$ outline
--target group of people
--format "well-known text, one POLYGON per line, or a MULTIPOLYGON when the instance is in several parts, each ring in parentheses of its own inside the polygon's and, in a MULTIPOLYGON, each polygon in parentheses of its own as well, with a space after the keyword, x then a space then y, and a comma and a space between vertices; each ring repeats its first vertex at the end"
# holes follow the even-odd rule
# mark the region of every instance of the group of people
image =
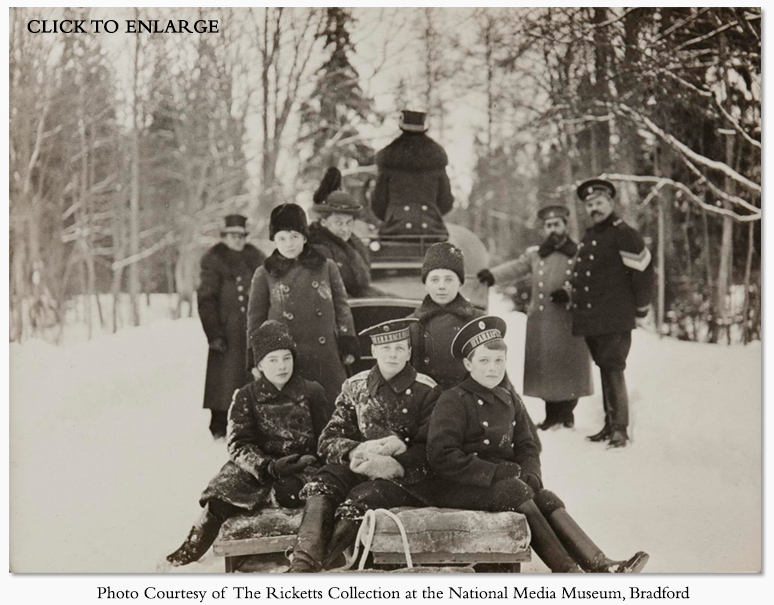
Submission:
MULTIPOLYGON (((459 293, 466 277, 463 252, 447 241, 432 245, 425 255, 421 276, 427 295, 411 316, 374 325, 359 334, 370 338, 374 367, 347 378, 347 368, 360 354, 347 295, 371 286, 345 274, 367 272, 367 259, 358 269, 341 243, 347 243, 358 204, 337 188, 334 172, 331 190, 314 201, 320 219, 309 227, 302 207, 286 203, 272 210, 269 234, 277 249, 258 264, 245 291, 254 252, 246 256, 242 267, 220 276, 220 287, 240 308, 236 317, 249 353, 243 381, 230 400, 226 437, 229 460, 201 494, 202 514, 179 549, 167 557, 167 565, 180 566, 196 561, 209 549, 224 521, 233 515, 273 505, 305 508, 288 571, 314 572, 337 566, 345 549, 352 544, 366 510, 402 506, 432 506, 489 511, 518 511, 525 515, 531 531, 533 549, 553 572, 640 572, 649 558, 643 551, 623 561, 610 560, 567 512, 560 498, 543 487, 538 432, 507 375, 506 323, 499 317, 485 315, 459 293)), ((589 181, 579 191, 594 224, 578 246, 566 236, 567 209, 555 205, 541 209, 547 242, 513 262, 478 274, 489 285, 520 273, 533 273, 533 300, 528 321, 525 392, 547 402, 546 426, 557 420, 569 425, 577 398, 591 393, 589 352, 602 371, 605 427, 593 440, 608 439, 613 447, 626 443, 626 394, 623 372, 635 316, 646 310, 648 255, 641 238, 612 212, 615 189, 605 181, 589 181), (608 284, 619 277, 627 286, 612 290, 608 284)), ((209 291, 213 291, 219 260, 250 249, 244 244, 245 221, 227 216, 223 245, 201 268, 211 270, 209 291)), ((211 349, 208 370, 232 349, 231 326, 223 320, 208 325, 202 316, 211 349)))

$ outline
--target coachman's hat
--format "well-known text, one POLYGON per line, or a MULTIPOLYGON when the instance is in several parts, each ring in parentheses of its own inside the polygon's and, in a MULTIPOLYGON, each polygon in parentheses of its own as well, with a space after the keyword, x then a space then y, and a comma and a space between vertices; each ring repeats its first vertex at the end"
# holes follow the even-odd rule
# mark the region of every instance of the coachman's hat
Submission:
POLYGON ((569 216, 569 210, 564 204, 553 202, 544 204, 538 211, 537 214, 538 218, 544 221, 549 219, 558 218, 564 219, 566 221, 569 216))
POLYGON ((335 213, 340 214, 345 214, 355 216, 360 214, 362 207, 359 203, 357 203, 351 195, 343 191, 333 191, 320 203, 315 203, 312 208, 316 213, 326 215, 335 213))
POLYGON ((494 340, 502 339, 506 333, 507 327, 505 322, 502 318, 495 316, 486 316, 472 320, 460 329, 452 342, 451 351, 453 357, 459 359, 463 359, 467 357, 472 350, 485 343, 494 340))
POLYGON ((359 336, 370 336, 373 345, 381 345, 399 341, 409 339, 410 335, 409 329, 412 324, 418 322, 418 318, 408 318, 396 319, 383 322, 359 332, 359 336))
POLYGON ((273 241, 275 234, 281 231, 295 231, 308 238, 309 234, 307 220, 305 212, 301 206, 291 203, 286 203, 278 206, 273 209, 271 213, 270 222, 269 239, 273 241))
POLYGON ((409 110, 402 110, 399 124, 399 128, 404 131, 422 133, 427 131, 428 127, 426 124, 426 114, 427 113, 409 110))
POLYGON ((585 181, 577 188, 576 192, 579 199, 585 202, 587 199, 596 197, 600 195, 605 195, 612 200, 616 199, 617 191, 614 185, 609 181, 602 179, 590 179, 585 181))
POLYGON ((296 344, 291 335, 288 326, 276 320, 267 320, 259 327, 251 332, 249 336, 249 343, 253 353, 253 357, 256 363, 260 362, 265 356, 274 351, 281 350, 290 350, 295 359, 296 349, 296 344))
POLYGON ((246 235, 248 233, 246 226, 247 219, 244 215, 237 214, 226 215, 224 219, 224 226, 221 230, 221 234, 234 233, 246 235))

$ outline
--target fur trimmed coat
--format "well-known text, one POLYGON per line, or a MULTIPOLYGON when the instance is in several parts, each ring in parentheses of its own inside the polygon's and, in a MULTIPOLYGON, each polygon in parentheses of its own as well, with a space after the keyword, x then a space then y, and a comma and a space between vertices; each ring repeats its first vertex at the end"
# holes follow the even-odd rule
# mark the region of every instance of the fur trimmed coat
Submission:
POLYGON ((370 256, 367 248, 356 235, 352 235, 349 240, 345 241, 320 224, 318 220, 309 226, 309 243, 326 257, 334 261, 340 273, 347 293, 349 297, 362 297, 367 295, 369 291, 370 275, 370 256))
MULTIPOLYGON (((277 320, 287 325, 297 346, 296 371, 303 378, 320 383, 329 399, 334 400, 347 376, 342 360, 345 355, 351 354, 358 358, 358 345, 352 314, 347 302, 346 291, 336 264, 307 243, 298 259, 287 259, 276 250, 255 273, 252 280, 247 325, 248 334, 269 319, 277 320)), ((252 351, 248 351, 248 367, 253 367, 252 351)))
POLYGON ((249 284, 254 272, 266 258, 254 245, 246 244, 241 252, 231 250, 223 243, 218 243, 205 254, 201 261, 200 285, 197 292, 198 313, 209 344, 219 339, 225 342, 227 349, 224 353, 209 350, 207 366, 204 399, 204 408, 227 412, 235 391, 251 381, 252 375, 245 371, 244 362, 247 346, 246 333, 249 284))
POLYGON ((448 159, 445 151, 440 145, 424 133, 403 133, 377 154, 378 177, 371 201, 372 210, 377 217, 384 221, 379 232, 384 235, 449 235, 441 217, 452 209, 454 200, 446 170, 448 159))

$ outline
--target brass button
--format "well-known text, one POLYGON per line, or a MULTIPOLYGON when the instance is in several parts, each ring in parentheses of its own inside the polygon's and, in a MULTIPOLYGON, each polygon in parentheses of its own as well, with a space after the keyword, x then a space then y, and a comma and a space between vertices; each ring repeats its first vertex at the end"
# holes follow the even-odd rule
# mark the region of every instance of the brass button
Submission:
POLYGON ((587 308, 591 309, 590 308, 592 307, 591 303, 587 303, 587 308))
POLYGON ((427 229, 428 225, 427 223, 422 223, 422 227, 423 229, 427 229))
POLYGON ((542 271, 541 269, 539 272, 539 275, 543 275, 544 273, 543 269, 542 271))
POLYGON ((488 439, 484 439, 483 442, 485 445, 489 445, 490 444, 490 440, 488 439))
POLYGON ((242 279, 241 276, 237 276, 236 279, 237 282, 241 282, 242 279))
POLYGON ((322 345, 324 345, 326 342, 326 338, 323 336, 322 336, 318 338, 318 342, 322 345))
POLYGON ((237 288, 238 291, 241 292, 244 290, 244 287, 240 285, 237 288))
POLYGON ((405 391, 407 395, 411 395, 412 393, 411 389, 410 388, 405 391))
POLYGON ((542 293, 539 294, 539 299, 543 300, 542 299, 544 298, 544 294, 542 293))
POLYGON ((573 272, 569 269, 567 269, 566 272, 567 275, 569 275, 573 272))
POLYGON ((312 284, 311 284, 313 288, 318 288, 319 286, 319 282, 317 281, 312 281, 312 284))
POLYGON ((592 243, 592 245, 596 246, 597 245, 597 241, 595 240, 593 240, 592 243))
POLYGON ((289 292, 290 292, 290 287, 284 284, 281 287, 282 291, 286 293, 289 292))
POLYGON ((294 318, 294 314, 291 312, 288 312, 284 313, 284 315, 288 320, 292 320, 294 318))
POLYGON ((245 307, 241 307, 240 310, 243 314, 245 311, 245 307))
POLYGON ((427 211, 428 210, 428 206, 426 205, 422 205, 421 208, 423 211, 427 211))
POLYGON ((516 425, 516 421, 512 421, 512 426, 515 426, 516 425))
POLYGON ((587 292, 589 292, 589 287, 587 286, 585 286, 584 289, 587 292))
POLYGON ((406 414, 408 413, 408 409, 407 408, 403 408, 402 411, 405 415, 406 414))
POLYGON ((406 223, 406 227, 407 229, 411 229, 413 227, 412 223, 406 223))
POLYGON ((479 399, 477 401, 478 405, 483 406, 483 400, 479 399))
POLYGON ((410 438, 409 437, 405 437, 405 439, 403 439, 407 442, 411 441, 410 440, 410 438))
POLYGON ((593 259, 595 258, 593 254, 591 255, 590 255, 589 259, 591 260, 595 260, 593 259))
POLYGON ((573 260, 572 259, 568 259, 568 262, 567 260, 568 265, 572 265, 573 264, 573 260))
POLYGON ((490 424, 486 421, 484 421, 482 422, 483 426, 488 427, 489 425, 490 424))
POLYGON ((544 282, 540 281, 538 285, 542 288, 544 286, 544 282))
POLYGON ((411 208, 407 205, 405 206, 404 207, 404 211, 408 212, 410 209, 411 208))
POLYGON ((544 266, 545 264, 545 263, 542 259, 540 262, 540 266, 544 266))
POLYGON ((540 305, 539 308, 540 311, 543 311, 544 310, 544 306, 542 305, 540 305))
POLYGON ((587 277, 590 277, 591 275, 590 271, 587 271, 586 274, 587 277))
POLYGON ((242 295, 241 294, 238 298, 239 301, 242 302, 244 301, 244 296, 242 295))

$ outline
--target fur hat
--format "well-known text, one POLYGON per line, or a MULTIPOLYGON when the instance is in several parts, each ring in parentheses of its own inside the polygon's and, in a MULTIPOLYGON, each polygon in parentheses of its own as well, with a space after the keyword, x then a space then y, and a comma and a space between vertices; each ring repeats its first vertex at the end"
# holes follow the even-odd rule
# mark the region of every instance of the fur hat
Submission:
POLYGON ((421 275, 422 283, 426 281, 428 274, 435 269, 446 269, 454 272, 458 277, 461 284, 464 284, 465 278, 464 256, 462 250, 452 244, 445 242, 440 242, 429 247, 424 258, 421 275))
POLYGON ((275 320, 267 320, 258 328, 252 331, 249 337, 249 342, 256 365, 267 355, 273 351, 286 349, 291 351, 295 359, 296 351, 296 345, 291 335, 288 327, 284 324, 275 320))
POLYGON ((224 226, 221 230, 221 235, 224 235, 228 233, 234 233, 246 235, 248 233, 246 226, 247 219, 244 215, 237 214, 226 215, 224 219, 224 226))
POLYGON ((282 231, 295 231, 303 235, 308 238, 309 234, 306 214, 302 207, 293 203, 286 203, 278 206, 273 209, 271 213, 270 222, 269 239, 273 241, 276 233, 282 231))

